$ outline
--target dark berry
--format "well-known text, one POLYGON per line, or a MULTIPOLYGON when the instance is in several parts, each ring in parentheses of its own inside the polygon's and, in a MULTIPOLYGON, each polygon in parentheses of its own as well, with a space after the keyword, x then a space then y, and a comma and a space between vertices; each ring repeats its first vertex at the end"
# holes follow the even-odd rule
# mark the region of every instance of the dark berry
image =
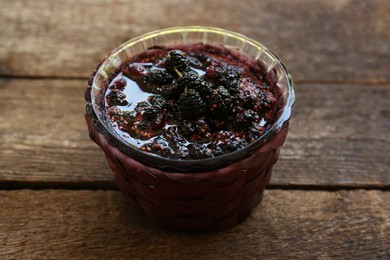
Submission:
POLYGON ((246 141, 240 137, 239 136, 235 136, 232 132, 228 131, 221 131, 216 134, 215 139, 212 143, 217 149, 216 150, 217 153, 221 153, 221 150, 223 154, 224 154, 239 150, 240 149, 244 148, 246 145, 246 141))
POLYGON ((113 90, 109 92, 109 93, 106 97, 106 103, 110 106, 124 106, 128 105, 128 101, 126 100, 126 96, 122 91, 117 89, 113 89, 113 90))
POLYGON ((239 70, 235 66, 216 63, 214 63, 214 64, 208 67, 206 71, 206 75, 211 78, 214 79, 218 80, 222 83, 229 80, 238 79, 240 78, 240 74, 239 70))
POLYGON ((239 87, 241 83, 240 77, 240 73, 236 67, 229 65, 225 66, 224 66, 220 69, 222 70, 219 75, 219 82, 228 89, 229 92, 233 93, 237 93, 239 87))
POLYGON ((134 110, 137 114, 142 114, 144 110, 151 106, 149 102, 147 101, 142 101, 138 103, 137 104, 134 110))
POLYGON ((259 114, 261 115, 265 115, 268 111, 268 110, 272 108, 276 101, 275 98, 271 92, 266 91, 262 91, 260 87, 257 85, 247 85, 244 89, 240 90, 240 91, 237 95, 237 99, 239 102, 240 106, 243 106, 244 108, 253 110, 259 114))
POLYGON ((145 84, 159 85, 160 86, 172 83, 173 79, 172 75, 167 72, 168 71, 162 70, 156 70, 158 71, 153 71, 149 73, 144 76, 143 80, 145 84))
POLYGON ((217 119, 224 119, 231 115, 232 111, 232 99, 229 93, 224 87, 221 86, 217 89, 213 90, 213 92, 209 97, 207 101, 207 111, 212 118, 217 119))
POLYGON ((245 147, 246 145, 246 141, 240 137, 235 137, 229 142, 225 143, 221 143, 220 146, 225 153, 228 153, 239 150, 245 147))
POLYGON ((206 104, 205 103, 198 92, 192 89, 189 89, 189 90, 182 93, 179 98, 177 102, 178 106, 183 118, 186 119, 193 119, 198 117, 204 114, 206 104))
POLYGON ((200 118, 196 120, 185 120, 180 124, 178 129, 179 133, 189 140, 191 141, 195 140, 198 141, 202 140, 203 142, 207 141, 211 138, 210 129, 210 128, 207 122, 204 118, 200 118))
POLYGON ((261 94, 258 99, 259 107, 261 107, 263 109, 268 109, 272 108, 276 101, 276 100, 272 93, 270 92, 261 92, 261 94))
POLYGON ((205 145, 196 143, 195 143, 188 145, 189 155, 191 159, 203 159, 212 157, 213 153, 212 154, 212 150, 205 145))
POLYGON ((187 147, 183 145, 181 145, 181 147, 180 145, 176 151, 175 149, 174 157, 178 158, 179 159, 188 159, 189 153, 189 151, 187 147))
POLYGON ((224 65, 226 66, 222 66, 219 71, 219 75, 218 76, 221 82, 226 82, 232 80, 236 80, 240 79, 240 73, 237 67, 230 65, 224 65))
POLYGON ((187 70, 182 73, 181 72, 182 76, 182 77, 177 80, 182 80, 191 81, 197 79, 195 78, 199 78, 199 74, 196 71, 192 70, 187 70))
POLYGON ((263 133, 264 129, 264 127, 257 123, 254 123, 254 121, 251 125, 245 132, 246 141, 248 142, 252 142, 259 138, 263 133))
POLYGON ((182 136, 178 134, 177 129, 177 127, 173 126, 169 126, 162 135, 162 138, 167 141, 167 142, 172 150, 173 158, 177 158, 182 159, 188 157, 189 151, 188 153, 188 148, 184 145, 186 141, 182 136))
POLYGON ((178 135, 177 128, 176 126, 171 126, 167 128, 162 135, 162 137, 170 143, 178 142, 179 141, 183 142, 185 140, 180 136, 178 135))
POLYGON ((160 113, 164 113, 164 108, 166 108, 167 104, 165 100, 162 97, 158 96, 150 96, 148 99, 150 106, 146 107, 143 113, 143 117, 146 119, 152 120, 156 114, 160 113))
POLYGON ((205 74, 207 78, 213 80, 217 80, 217 73, 218 75, 217 70, 218 66, 212 65, 206 68, 206 74, 205 74))
POLYGON ((155 106, 161 109, 163 109, 167 106, 167 102, 166 101, 163 97, 156 95, 152 95, 148 97, 147 100, 152 106, 155 106))
POLYGON ((258 111, 259 107, 258 106, 259 100, 258 96, 262 95, 261 94, 259 89, 251 87, 246 86, 245 88, 240 91, 237 95, 236 101, 237 99, 239 104, 239 105, 245 108, 246 109, 250 109, 256 111, 258 111))
POLYGON ((183 75, 178 80, 178 85, 182 88, 195 89, 202 97, 206 97, 206 96, 211 94, 212 92, 212 88, 210 84, 206 81, 204 79, 200 78, 198 73, 194 71, 190 71, 183 73, 183 75))
POLYGON ((145 66, 139 63, 134 63, 130 64, 130 65, 126 63, 123 67, 122 70, 123 75, 124 75, 134 80, 137 79, 141 78, 143 75, 149 71, 149 69, 145 66))
POLYGON ((228 93, 237 94, 239 92, 239 88, 241 84, 241 81, 237 79, 233 79, 224 83, 226 84, 225 85, 227 89, 230 92, 228 93))
POLYGON ((221 147, 217 146, 215 146, 217 145, 212 143, 208 145, 209 149, 211 149, 212 153, 212 157, 216 157, 224 154, 224 152, 221 147))
MULTIPOLYGON (((189 57, 190 56, 196 59, 201 65, 198 67, 196 68, 204 69, 211 64, 212 60, 213 59, 209 56, 201 52, 191 52, 193 53, 189 53, 189 57)), ((195 65, 194 67, 196 67, 195 65)))
POLYGON ((252 123, 253 122, 258 122, 259 120, 259 116, 255 111, 251 110, 245 110, 244 108, 240 107, 236 107, 234 110, 234 115, 236 115, 232 118, 231 123, 232 129, 242 130, 248 128, 252 123))
POLYGON ((142 117, 142 119, 139 123, 138 127, 143 130, 147 130, 149 129, 156 131, 160 130, 164 127, 165 123, 165 118, 167 103, 162 97, 158 96, 150 96, 147 101, 139 102, 135 108, 137 115, 142 117))
POLYGON ((202 62, 201 62, 195 57, 191 55, 187 55, 188 65, 191 67, 201 69, 203 65, 202 62))
POLYGON ((168 70, 167 71, 174 75, 178 76, 176 70, 180 72, 187 70, 189 65, 189 62, 187 58, 185 53, 179 50, 173 50, 169 51, 166 57, 166 59, 164 63, 164 67, 168 70))
POLYGON ((124 90, 125 86, 127 85, 126 81, 122 78, 115 80, 111 86, 110 85, 109 89, 114 90, 112 89, 124 90))
POLYGON ((169 145, 167 141, 162 138, 157 138, 152 141, 140 147, 140 149, 146 152, 157 154, 164 157, 170 157, 172 154, 172 149, 169 145))
POLYGON ((110 107, 108 110, 108 114, 112 122, 116 122, 117 123, 119 121, 121 116, 123 116, 123 112, 120 108, 116 107, 110 107))
POLYGON ((240 77, 240 73, 238 68, 234 66, 230 65, 226 65, 214 64, 214 65, 209 67, 206 71, 206 75, 211 79, 215 81, 219 84, 225 87, 230 93, 234 94, 238 92, 238 89, 241 83, 240 77))
POLYGON ((152 121, 150 123, 150 127, 153 131, 157 131, 162 129, 165 125, 164 115, 163 113, 159 113, 157 114, 156 114, 152 121))
POLYGON ((178 85, 177 82, 173 82, 172 84, 164 85, 161 88, 161 95, 168 99, 174 98, 172 99, 178 99, 180 95, 184 90, 184 88, 183 87, 178 85))
POLYGON ((160 113, 153 115, 153 120, 143 120, 139 121, 138 126, 139 129, 148 132, 150 132, 150 130, 157 131, 161 132, 161 131, 165 124, 164 117, 165 116, 161 113, 160 113))
POLYGON ((199 92, 202 96, 203 97, 205 97, 211 94, 213 89, 211 84, 204 80, 200 78, 199 78, 193 82, 194 83, 190 85, 190 87, 199 92))

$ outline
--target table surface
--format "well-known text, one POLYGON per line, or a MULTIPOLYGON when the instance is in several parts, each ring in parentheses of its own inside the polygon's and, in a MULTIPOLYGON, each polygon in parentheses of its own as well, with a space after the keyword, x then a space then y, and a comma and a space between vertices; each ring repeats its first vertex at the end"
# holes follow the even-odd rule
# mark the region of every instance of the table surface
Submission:
POLYGON ((55 1, 0 0, 0 259, 88 258, 217 259, 290 259, 336 258, 349 259, 390 259, 390 134, 390 2, 385 0, 362 1, 354 0, 232 1, 228 0, 208 1, 204 0, 138 1, 103 0, 55 1), (290 126, 290 131, 262 203, 243 224, 225 231, 214 233, 190 233, 166 231, 150 226, 144 216, 128 207, 118 191, 103 153, 89 138, 84 118, 85 107, 83 96, 88 77, 100 59, 114 47, 131 38, 149 31, 179 25, 204 25, 224 28, 244 34, 270 47, 284 60, 295 80, 297 99, 290 126))

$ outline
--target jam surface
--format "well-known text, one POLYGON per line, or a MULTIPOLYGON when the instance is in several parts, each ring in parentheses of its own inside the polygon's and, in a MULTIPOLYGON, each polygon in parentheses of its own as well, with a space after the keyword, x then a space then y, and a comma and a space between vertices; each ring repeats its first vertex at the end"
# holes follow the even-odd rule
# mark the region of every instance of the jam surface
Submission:
POLYGON ((128 142, 143 151, 174 159, 201 159, 215 157, 242 149, 260 137, 269 126, 274 122, 276 115, 277 99, 276 82, 260 63, 250 59, 235 51, 225 48, 200 44, 183 46, 163 47, 156 46, 123 63, 109 81, 105 95, 105 104, 107 115, 117 133, 128 142))

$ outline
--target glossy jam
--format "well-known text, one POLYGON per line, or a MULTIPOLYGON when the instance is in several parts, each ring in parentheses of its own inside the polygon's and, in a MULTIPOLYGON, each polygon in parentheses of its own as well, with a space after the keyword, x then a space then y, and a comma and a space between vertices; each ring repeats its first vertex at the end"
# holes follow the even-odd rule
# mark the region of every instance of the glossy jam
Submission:
MULTIPOLYGON (((263 65, 239 54, 232 50, 206 45, 199 44, 190 46, 155 47, 122 64, 115 75, 112 75, 105 94, 106 110, 114 128, 126 141, 144 151, 154 153, 164 157, 178 159, 197 159, 214 157, 241 149, 261 136, 264 131, 271 125, 275 117, 277 95, 276 90, 276 82, 264 69, 263 65), (178 106, 178 98, 167 97, 164 92, 169 86, 178 82, 180 73, 170 72, 173 78, 171 84, 158 84, 148 82, 145 78, 151 73, 166 71, 164 64, 168 52, 173 49, 178 49, 184 52, 191 61, 188 69, 197 73, 198 77, 207 82, 212 88, 214 92, 220 87, 226 88, 227 79, 215 77, 215 73, 220 73, 225 68, 232 68, 239 73, 237 89, 228 92, 232 102, 231 110, 227 111, 228 115, 222 119, 211 116, 214 107, 209 105, 204 114, 190 119, 182 115, 178 106), (151 105, 156 100, 164 105, 162 109, 156 108, 149 111, 148 118, 143 108, 151 105)), ((207 103, 211 95, 201 97, 207 103)))

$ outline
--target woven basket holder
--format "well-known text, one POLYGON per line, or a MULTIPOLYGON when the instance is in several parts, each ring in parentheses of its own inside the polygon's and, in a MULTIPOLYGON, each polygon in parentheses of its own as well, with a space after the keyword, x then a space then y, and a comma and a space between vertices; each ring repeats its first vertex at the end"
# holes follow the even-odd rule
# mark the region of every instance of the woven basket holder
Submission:
MULTIPOLYGON (((178 230, 205 231, 227 229, 240 223, 248 216, 253 208, 261 202, 265 188, 271 178, 273 165, 278 161, 280 148, 286 140, 289 124, 288 120, 284 123, 280 131, 250 156, 242 160, 219 169, 202 172, 195 172, 185 173, 164 171, 141 163, 133 159, 108 142, 102 133, 98 132, 99 124, 97 119, 92 110, 88 109, 85 116, 88 127, 90 137, 104 152, 115 177, 116 181, 128 204, 144 213, 152 223, 162 228, 178 230)), ((94 76, 104 60, 97 65, 89 80, 85 95, 86 102, 90 102, 91 88, 94 76)))
POLYGON ((109 143, 102 134, 98 131, 93 118, 87 114, 86 119, 91 139, 98 144, 105 153, 109 164, 115 176, 118 185, 129 205, 140 210, 147 215, 151 222, 160 227, 164 228, 182 230, 219 230, 229 228, 243 221, 250 213, 253 208, 261 201, 265 187, 271 179, 272 167, 278 161, 280 147, 286 139, 288 128, 286 123, 284 128, 257 151, 245 159, 220 169, 203 172, 187 173, 167 172, 143 164, 131 158, 109 143))

